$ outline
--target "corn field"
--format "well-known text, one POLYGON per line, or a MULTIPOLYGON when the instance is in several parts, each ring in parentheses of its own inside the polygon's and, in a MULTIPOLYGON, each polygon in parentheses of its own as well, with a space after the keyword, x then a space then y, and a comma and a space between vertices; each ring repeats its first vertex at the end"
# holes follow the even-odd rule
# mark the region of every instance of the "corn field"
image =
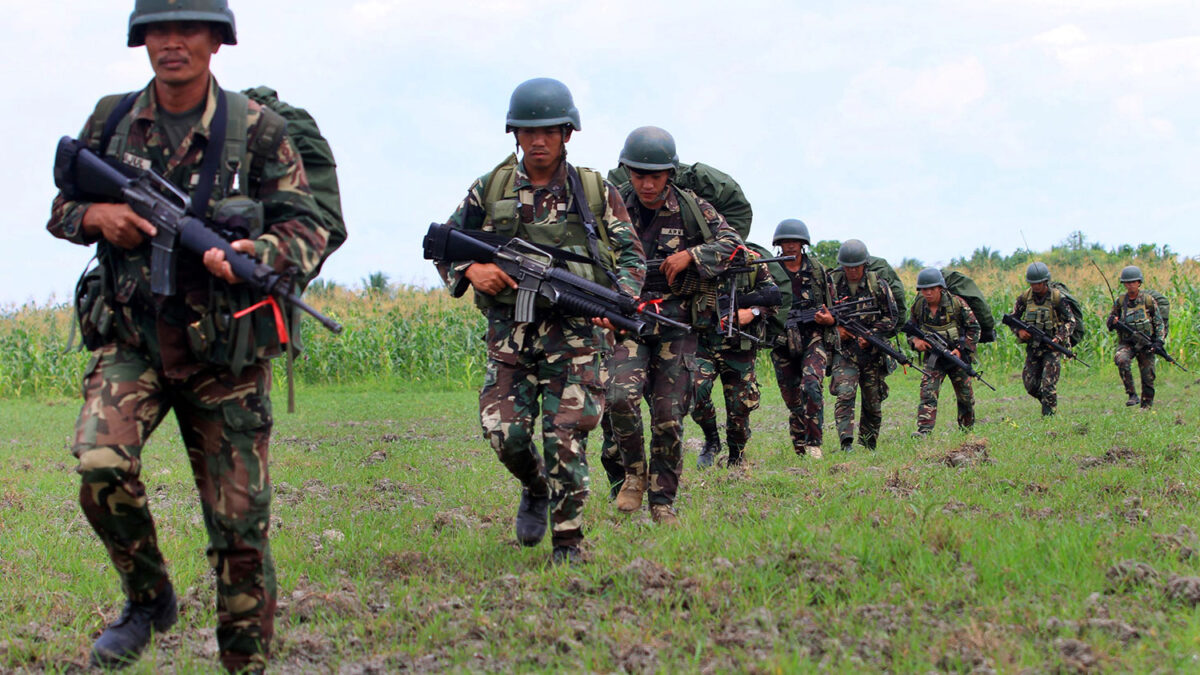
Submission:
MULTIPOLYGON (((322 285, 305 299, 343 324, 346 330, 336 337, 308 319, 302 322, 303 352, 295 363, 298 382, 315 385, 373 382, 431 389, 461 389, 479 386, 485 358, 481 339, 486 323, 469 298, 453 299, 443 290, 375 286, 357 293, 332 285, 322 285)), ((67 350, 73 316, 69 305, 42 306, 27 305, 0 310, 0 397, 75 397, 88 354, 77 349, 67 350)), ((1166 345, 1173 357, 1190 368, 1200 365, 1200 262, 1190 259, 1179 262, 1167 260, 1141 265, 1147 287, 1163 292, 1171 299, 1170 332, 1166 345)), ((973 278, 989 300, 997 325, 997 342, 980 347, 984 370, 1020 370, 1025 351, 998 319, 1011 310, 1017 295, 1026 288, 1023 268, 1005 269, 989 265, 971 265, 961 270, 973 278)), ((1087 336, 1076 349, 1081 358, 1094 365, 1110 361, 1114 340, 1103 324, 1111 305, 1110 294, 1095 266, 1052 267, 1055 280, 1064 282, 1084 307, 1087 336)), ((898 270, 908 290, 907 302, 911 304, 916 270, 906 267, 898 270)), ((276 360, 277 381, 282 381, 283 360, 276 360)), ((770 366, 759 369, 768 380, 770 366)), ((1124 289, 1110 278, 1116 293, 1124 289)))

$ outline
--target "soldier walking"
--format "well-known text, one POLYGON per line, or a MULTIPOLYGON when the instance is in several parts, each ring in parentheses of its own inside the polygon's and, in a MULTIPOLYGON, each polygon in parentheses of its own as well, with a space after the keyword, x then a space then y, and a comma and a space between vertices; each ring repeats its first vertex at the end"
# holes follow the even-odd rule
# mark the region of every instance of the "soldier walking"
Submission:
MULTIPOLYGON (((81 245, 97 244, 97 268, 83 279, 79 304, 83 338, 93 355, 83 379, 84 403, 76 424, 73 448, 82 480, 80 499, 83 513, 104 544, 118 572, 127 601, 119 619, 107 627, 93 645, 93 665, 118 669, 135 661, 155 631, 167 631, 177 620, 177 603, 141 479, 144 443, 173 408, 199 490, 217 591, 217 643, 222 663, 227 670, 261 672, 266 666, 276 606, 276 585, 268 538, 271 492, 268 468, 268 447, 272 423, 270 358, 283 351, 275 327, 253 315, 230 320, 238 311, 261 299, 239 283, 220 249, 209 250, 202 259, 179 256, 174 295, 156 295, 151 288, 151 241, 156 229, 125 204, 91 203, 66 190, 55 198, 48 228, 53 235, 81 245)), ((137 94, 103 98, 83 128, 81 139, 97 153, 140 169, 153 169, 191 197, 197 214, 220 223, 237 223, 245 232, 231 247, 301 279, 318 267, 328 238, 309 188, 299 154, 285 132, 283 119, 239 94, 221 89, 209 69, 210 61, 222 45, 236 45, 234 17, 224 0, 138 0, 129 21, 128 46, 145 46, 155 78, 137 94), (269 129, 276 129, 278 140, 262 145, 269 129)))
MULTIPOLYGON (((951 353, 956 357, 970 363, 981 333, 980 325, 966 301, 949 292, 940 269, 930 267, 919 271, 916 284, 919 293, 910 310, 911 320, 924 332, 938 334, 951 348, 951 353)), ((908 341, 911 348, 925 355, 926 373, 922 378, 920 389, 920 401, 917 412, 917 430, 912 436, 919 438, 929 435, 935 426, 939 393, 943 379, 949 378, 955 392, 959 427, 967 430, 974 425, 974 402, 972 386, 968 375, 952 363, 928 355, 931 346, 925 340, 910 337, 908 341)))
MULTIPOLYGON (((1013 316, 1052 337, 1055 342, 1067 347, 1075 319, 1062 292, 1049 286, 1052 275, 1044 262, 1034 262, 1027 267, 1026 276, 1029 288, 1020 294, 1014 303, 1013 316)), ((1061 370, 1060 353, 1047 345, 1032 339, 1032 335, 1024 329, 1013 329, 1019 341, 1026 343, 1026 358, 1022 374, 1023 384, 1028 394, 1041 402, 1042 416, 1050 416, 1056 414, 1057 398, 1057 385, 1061 370)))
MULTIPOLYGON (((464 262, 440 267, 453 296, 458 297, 472 286, 476 303, 487 318, 487 364, 479 401, 482 432, 503 464, 523 487, 515 523, 516 537, 523 546, 536 546, 545 535, 548 511, 551 515, 554 562, 570 564, 581 562, 582 512, 588 489, 588 468, 585 456, 586 435, 598 424, 604 405, 604 380, 601 357, 611 325, 608 321, 567 316, 550 307, 538 306, 534 322, 519 322, 514 319, 517 283, 494 263, 464 262), (534 425, 541 415, 543 453, 536 452, 534 425)), ((635 296, 640 292, 645 268, 642 250, 618 191, 594 171, 576 168, 566 161, 566 144, 580 127, 580 115, 566 86, 555 79, 539 78, 520 83, 511 96, 505 130, 514 133, 522 158, 513 155, 474 182, 447 224, 456 228, 489 232, 559 248, 591 258, 593 264, 568 263, 575 274, 635 296)))
MULTIPOLYGON (((859 444, 871 450, 876 448, 882 417, 882 404, 888 395, 886 377, 892 367, 887 356, 881 353, 862 338, 854 336, 842 326, 838 326, 839 346, 834 352, 831 369, 830 391, 836 398, 834 417, 842 452, 849 452, 854 445, 854 410, 856 389, 861 390, 861 416, 858 437, 859 444)), ((838 304, 860 300, 869 313, 861 320, 870 330, 885 337, 895 334, 898 312, 894 296, 889 285, 874 272, 866 268, 869 256, 866 245, 859 239, 849 239, 841 245, 837 257, 838 267, 830 275, 833 296, 838 304)))
POLYGON ((1165 332, 1156 301, 1149 292, 1142 289, 1143 277, 1138 266, 1127 266, 1122 269, 1119 279, 1126 289, 1126 294, 1116 299, 1106 323, 1109 331, 1118 331, 1118 341, 1114 357, 1127 397, 1126 405, 1147 409, 1152 407, 1155 394, 1155 357, 1153 346, 1164 342, 1165 332), (1131 364, 1135 357, 1138 363, 1142 390, 1140 399, 1136 391, 1131 370, 1131 364), (1118 330, 1117 321, 1123 322, 1126 326, 1149 339, 1145 345, 1126 332, 1118 330))

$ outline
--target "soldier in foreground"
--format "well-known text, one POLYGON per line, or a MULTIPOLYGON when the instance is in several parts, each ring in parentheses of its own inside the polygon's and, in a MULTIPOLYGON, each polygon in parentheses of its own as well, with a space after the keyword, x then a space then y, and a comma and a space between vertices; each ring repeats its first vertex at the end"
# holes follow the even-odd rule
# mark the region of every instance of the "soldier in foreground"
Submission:
MULTIPOLYGON (((441 267, 446 283, 456 298, 472 286, 476 303, 488 319, 487 345, 488 361, 479 400, 482 433, 507 469, 523 486, 515 524, 518 542, 534 547, 544 536, 550 511, 554 562, 571 564, 581 562, 582 512, 588 489, 588 468, 585 456, 586 435, 598 424, 604 405, 605 386, 601 358, 609 322, 565 315, 550 307, 538 306, 534 322, 517 322, 514 317, 517 283, 494 263, 465 262, 441 267), (536 453, 534 423, 541 415, 543 454, 536 453)), ((567 87, 555 79, 539 78, 520 83, 511 96, 505 131, 513 132, 522 157, 514 155, 475 181, 447 224, 465 230, 481 230, 563 249, 592 260, 591 264, 570 263, 571 271, 594 282, 636 296, 640 291, 646 269, 640 245, 618 191, 594 171, 574 167, 566 161, 566 144, 580 127, 580 116, 567 87)))
POLYGON ((793 261, 769 264, 782 296, 781 308, 768 325, 768 342, 774 345, 771 356, 782 398, 789 410, 789 428, 794 450, 797 455, 822 459, 823 421, 823 386, 830 344, 836 346, 837 334, 831 330, 836 321, 828 309, 832 302, 831 288, 825 268, 805 251, 810 241, 807 225, 796 219, 787 219, 780 222, 775 231, 772 244, 780 248, 784 256, 795 256, 793 261), (806 310, 816 310, 812 322, 796 323, 788 321, 787 317, 806 310))
POLYGON ((615 503, 621 512, 638 511, 648 490, 652 520, 662 524, 677 524, 677 515, 673 507, 682 473, 682 442, 683 420, 690 408, 696 370, 697 331, 715 330, 716 309, 715 294, 703 292, 730 263, 730 256, 743 243, 737 234, 708 202, 671 182, 678 160, 674 139, 667 131, 656 127, 641 127, 630 133, 621 152, 619 163, 630 171, 631 193, 625 196, 625 204, 648 260, 662 260, 656 274, 650 274, 641 300, 656 304, 658 314, 694 325, 695 332, 656 323, 652 332, 638 339, 627 338, 618 343, 609 362, 610 384, 605 432, 611 432, 611 444, 618 448, 626 474, 615 503), (647 465, 640 405, 643 394, 648 401, 651 419, 650 457, 647 465))
POLYGON ((1125 405, 1147 409, 1152 407, 1155 394, 1155 355, 1153 349, 1155 344, 1161 345, 1165 338, 1163 326, 1155 299, 1146 291, 1142 289, 1143 277, 1138 266, 1128 266, 1122 269, 1119 280, 1126 287, 1126 294, 1116 299, 1106 323, 1109 331, 1117 331, 1118 339, 1114 359, 1128 398, 1125 405), (1131 369, 1131 364, 1135 357, 1138 363, 1142 390, 1140 399, 1135 388, 1131 369), (1143 345, 1125 330, 1118 330, 1118 322, 1147 338, 1148 342, 1143 345))
MULTIPOLYGON (((980 325, 966 301, 950 293, 940 270, 930 267, 919 271, 916 283, 918 294, 910 310, 910 320, 925 332, 938 334, 951 348, 951 354, 969 364, 981 334, 980 325)), ((926 356, 926 373, 922 378, 920 389, 920 401, 917 412, 917 428, 912 437, 919 438, 929 435, 935 426, 939 393, 943 379, 949 377, 956 395, 958 426, 967 430, 974 425, 974 397, 969 375, 951 363, 943 363, 941 359, 926 356)), ((919 352, 925 353, 930 351, 929 343, 918 338, 909 337, 909 346, 919 352)))
MULTIPOLYGON (((230 671, 261 671, 267 663, 276 605, 276 585, 268 538, 270 491, 268 445, 272 423, 270 358, 282 350, 273 326, 262 326, 249 317, 231 321, 230 314, 253 301, 218 248, 196 258, 179 257, 176 293, 158 296, 151 291, 151 238, 156 229, 125 205, 74 200, 58 194, 47 229, 56 236, 81 245, 97 244, 98 274, 85 276, 77 302, 85 344, 94 352, 83 381, 84 402, 76 427, 73 447, 82 481, 80 500, 84 514, 109 552, 127 598, 123 613, 93 644, 92 663, 102 667, 125 667, 138 657, 154 631, 167 631, 177 620, 177 604, 141 478, 143 444, 173 408, 200 494, 217 588, 217 641, 223 666, 230 671)), ((234 215, 245 232, 231 246, 278 269, 305 276, 319 265, 329 232, 320 223, 297 150, 284 133, 269 152, 256 158, 249 154, 269 127, 284 128, 272 112, 236 93, 222 90, 210 73, 209 62, 223 44, 236 45, 234 19, 224 0, 138 0, 129 21, 128 46, 145 46, 155 78, 135 98, 109 97, 100 101, 80 136, 96 152, 137 168, 155 170, 192 196, 198 215, 220 223, 234 215), (250 167, 259 166, 248 174, 213 173, 223 167, 250 167), (123 114, 118 99, 130 102, 123 114)))
MULTIPOLYGON (((1050 288, 1051 275, 1047 265, 1041 262, 1034 262, 1027 267, 1026 276, 1029 288, 1020 294, 1014 303, 1013 316, 1052 337, 1056 343, 1066 346, 1074 326, 1074 316, 1067 304, 1066 297, 1057 289, 1050 288)), ((1061 361, 1059 352, 1033 338, 1026 329, 1012 329, 1019 341, 1026 343, 1026 358, 1022 374, 1023 384, 1028 394, 1041 402, 1042 416, 1055 415, 1057 403, 1057 385, 1061 370, 1061 361)))
MULTIPOLYGON (((834 416, 842 452, 851 451, 854 438, 854 409, 856 388, 861 390, 861 417, 858 438, 859 444, 871 450, 875 450, 882 420, 882 404, 889 394, 886 379, 889 369, 888 358, 864 339, 853 335, 838 325, 839 346, 834 353, 831 370, 830 391, 836 398, 834 416)), ((859 239, 849 239, 841 245, 837 257, 839 268, 830 273, 833 297, 840 303, 862 299, 871 311, 861 322, 873 331, 885 337, 895 332, 898 313, 894 296, 889 285, 866 267, 869 255, 865 244, 859 239)))

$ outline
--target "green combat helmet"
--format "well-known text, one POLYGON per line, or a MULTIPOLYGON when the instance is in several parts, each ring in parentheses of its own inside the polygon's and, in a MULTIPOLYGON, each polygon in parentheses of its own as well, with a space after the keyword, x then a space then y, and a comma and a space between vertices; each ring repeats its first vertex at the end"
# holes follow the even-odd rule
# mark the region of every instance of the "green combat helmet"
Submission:
POLYGON ((798 240, 806 244, 811 243, 807 225, 798 219, 785 219, 778 224, 773 237, 772 244, 777 245, 784 241, 791 241, 798 240))
POLYGON ((581 130, 580 116, 569 90, 562 82, 549 78, 534 78, 518 85, 511 96, 506 122, 506 132, 519 128, 547 127, 551 126, 566 125, 577 131, 581 130))
POLYGON ((938 268, 932 267, 922 269, 918 274, 915 285, 917 289, 937 287, 946 287, 946 283, 942 273, 938 268))
POLYGON ((1047 265, 1042 262, 1033 262, 1027 267, 1026 274, 1026 279, 1029 284, 1042 283, 1048 283, 1051 279, 1051 274, 1047 265))
POLYGON ((1136 281, 1140 282, 1144 281, 1143 276, 1139 268, 1131 265, 1123 268, 1120 274, 1119 282, 1124 283, 1136 281))
POLYGON ((857 239, 849 239, 842 243, 837 254, 837 261, 840 266, 844 267, 855 267, 867 264, 869 255, 865 243, 857 239))
POLYGON ((652 126, 642 126, 629 133, 619 157, 619 163, 633 169, 644 171, 674 170, 679 160, 674 139, 669 132, 661 128, 652 126))
POLYGON ((235 45, 237 42, 234 16, 228 6, 227 0, 136 0, 135 7, 130 16, 128 32, 128 47, 137 47, 145 44, 146 25, 156 23, 178 21, 197 21, 217 24, 224 44, 235 45))

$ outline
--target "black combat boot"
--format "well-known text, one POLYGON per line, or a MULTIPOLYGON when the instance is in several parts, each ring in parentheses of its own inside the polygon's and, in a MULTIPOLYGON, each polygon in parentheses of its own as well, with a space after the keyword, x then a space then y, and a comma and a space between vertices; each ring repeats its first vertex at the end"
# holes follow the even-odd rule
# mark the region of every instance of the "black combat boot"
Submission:
POLYGON ((1148 409, 1152 407, 1153 403, 1153 398, 1142 398, 1140 402, 1140 407, 1143 409, 1148 409))
POLYGON ((578 546, 555 546, 552 555, 552 562, 557 565, 577 566, 583 563, 582 553, 578 546))
POLYGON ((871 434, 860 433, 858 440, 859 444, 870 451, 875 451, 877 446, 877 435, 871 434))
POLYGON ((547 526, 547 521, 550 498, 548 489, 540 496, 534 494, 531 488, 526 487, 523 491, 515 522, 516 536, 519 542, 525 546, 536 546, 544 536, 547 526))
POLYGON ((176 593, 169 582, 165 589, 153 600, 141 603, 127 601, 119 619, 107 627, 93 645, 91 655, 91 665, 101 668, 118 669, 131 665, 149 642, 152 632, 164 632, 176 623, 178 614, 176 593))
POLYGON ((853 439, 854 438, 850 437, 840 439, 840 451, 844 453, 849 453, 853 452, 853 439))
POLYGON ((1053 416, 1056 412, 1055 407, 1046 403, 1042 403, 1042 415, 1045 417, 1053 416))
POLYGON ((1128 394, 1129 398, 1126 402, 1126 406, 1131 407, 1139 405, 1140 401, 1138 395, 1134 392, 1129 392, 1128 394))
POLYGON ((713 465, 717 456, 722 450, 719 431, 715 422, 709 422, 701 426, 705 435, 705 443, 702 451, 697 458, 697 467, 703 469, 713 465))
POLYGON ((732 467, 740 465, 744 462, 744 444, 730 441, 728 443, 728 453, 727 466, 732 467))

